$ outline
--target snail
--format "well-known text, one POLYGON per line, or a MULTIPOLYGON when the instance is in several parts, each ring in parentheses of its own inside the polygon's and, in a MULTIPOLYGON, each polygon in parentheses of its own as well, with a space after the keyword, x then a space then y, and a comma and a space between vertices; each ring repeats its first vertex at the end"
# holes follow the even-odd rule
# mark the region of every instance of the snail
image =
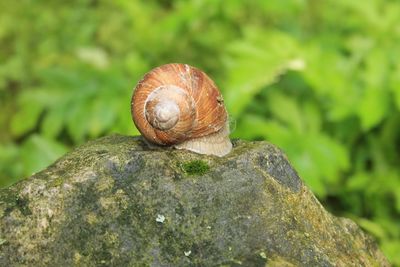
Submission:
POLYGON ((156 145, 169 146, 179 149, 184 149, 203 154, 214 155, 222 157, 230 152, 232 148, 232 144, 229 138, 229 127, 228 116, 221 93, 213 81, 202 71, 186 64, 173 63, 160 66, 147 73, 134 89, 131 104, 131 111, 134 124, 146 140, 156 145))

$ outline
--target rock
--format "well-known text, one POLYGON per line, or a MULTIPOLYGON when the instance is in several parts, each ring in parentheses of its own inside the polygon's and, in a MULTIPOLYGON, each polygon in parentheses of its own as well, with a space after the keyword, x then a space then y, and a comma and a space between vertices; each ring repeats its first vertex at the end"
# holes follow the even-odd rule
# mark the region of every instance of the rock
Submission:
POLYGON ((157 147, 150 147, 139 138, 115 135, 92 141, 69 153, 44 170, 0 192, 0 266, 390 266, 373 240, 349 219, 337 218, 328 213, 304 184, 281 151, 267 142, 255 142, 235 141, 233 152, 222 158, 157 147))

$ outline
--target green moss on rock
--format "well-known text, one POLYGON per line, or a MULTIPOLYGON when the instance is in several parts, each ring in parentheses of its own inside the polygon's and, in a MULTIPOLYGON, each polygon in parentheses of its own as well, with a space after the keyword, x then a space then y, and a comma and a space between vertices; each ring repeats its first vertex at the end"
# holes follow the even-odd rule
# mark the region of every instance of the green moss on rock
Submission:
POLYGON ((192 161, 181 163, 180 165, 184 172, 189 175, 204 175, 210 168, 206 161, 200 160, 192 160, 192 161))

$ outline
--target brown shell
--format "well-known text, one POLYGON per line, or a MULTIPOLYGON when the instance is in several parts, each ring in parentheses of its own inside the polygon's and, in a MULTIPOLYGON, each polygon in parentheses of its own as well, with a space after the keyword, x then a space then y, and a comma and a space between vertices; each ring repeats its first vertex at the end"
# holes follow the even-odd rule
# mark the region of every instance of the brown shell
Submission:
POLYGON ((138 84, 135 89, 132 97, 131 110, 134 123, 144 137, 149 141, 157 144, 166 145, 178 144, 188 139, 202 137, 216 132, 226 126, 227 118, 227 113, 223 103, 223 99, 221 94, 213 81, 202 71, 194 67, 184 64, 173 63, 175 64, 167 64, 156 68, 147 73, 144 77, 138 84), (155 90, 169 86, 174 87, 178 87, 188 94, 183 97, 179 97, 173 96, 182 112, 176 125, 172 128, 168 130, 161 130, 154 127, 150 124, 146 118, 146 103, 149 95, 155 90))

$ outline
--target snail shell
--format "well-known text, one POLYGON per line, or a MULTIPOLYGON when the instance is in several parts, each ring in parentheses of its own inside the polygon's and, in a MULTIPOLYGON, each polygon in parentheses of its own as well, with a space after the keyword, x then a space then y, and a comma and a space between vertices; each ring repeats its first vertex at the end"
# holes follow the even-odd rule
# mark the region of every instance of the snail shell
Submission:
POLYGON ((169 145, 179 149, 187 149, 202 154, 210 154, 220 156, 228 154, 232 147, 229 137, 228 115, 224 106, 222 96, 215 84, 205 73, 198 69, 185 64, 167 64, 156 68, 147 73, 137 85, 132 96, 131 110, 134 123, 145 139, 152 143, 160 145, 169 145))

